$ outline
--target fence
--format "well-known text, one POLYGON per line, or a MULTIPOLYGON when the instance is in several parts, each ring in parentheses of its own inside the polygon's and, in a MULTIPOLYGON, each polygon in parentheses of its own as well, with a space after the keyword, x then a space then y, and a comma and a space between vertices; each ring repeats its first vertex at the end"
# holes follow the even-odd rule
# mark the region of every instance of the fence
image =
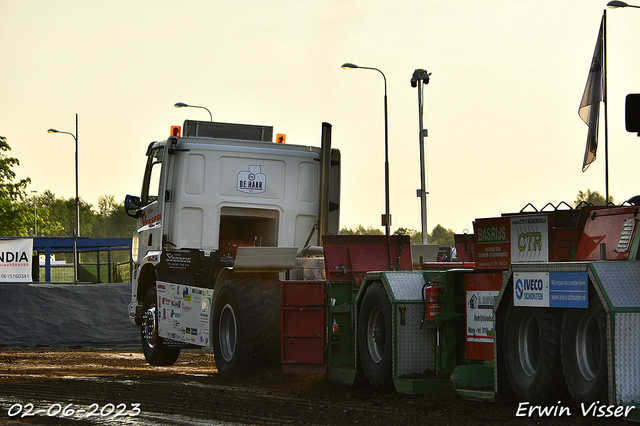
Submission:
MULTIPOLYGON (((129 282, 131 273, 133 267, 130 238, 99 238, 77 237, 76 242, 76 248, 78 256, 78 281, 86 283, 98 283, 129 282)), ((38 264, 40 255, 44 256, 44 265, 33 269, 33 282, 64 282, 69 283, 74 282, 74 266, 73 262, 74 244, 74 237, 33 237, 33 250, 36 254, 34 261, 38 264), (57 262, 52 260, 52 256, 61 255, 66 260, 57 262), (70 258, 72 262, 66 262, 70 258)))

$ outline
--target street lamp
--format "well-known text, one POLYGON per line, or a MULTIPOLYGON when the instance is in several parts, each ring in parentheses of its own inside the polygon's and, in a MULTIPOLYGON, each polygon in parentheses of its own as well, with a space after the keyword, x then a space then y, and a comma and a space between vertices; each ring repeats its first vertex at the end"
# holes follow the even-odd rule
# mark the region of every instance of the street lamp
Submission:
POLYGON ((388 149, 388 125, 387 102, 387 84, 386 77, 382 71, 376 68, 359 66, 351 63, 345 63, 341 67, 346 70, 353 69, 364 69, 377 71, 382 75, 384 82, 384 109, 385 131, 385 218, 384 222, 387 237, 390 237, 390 224, 389 191, 389 172, 388 149))
POLYGON ((174 104, 174 107, 178 108, 189 107, 205 109, 209 114, 210 115, 210 119, 211 123, 213 121, 211 112, 206 107, 202 106, 190 105, 185 103, 179 102, 174 104))
POLYGON ((610 1, 607 5, 608 7, 613 9, 618 8, 630 7, 635 8, 640 8, 640 6, 630 5, 625 2, 621 1, 610 1))
POLYGON ((36 196, 38 193, 38 192, 34 190, 29 193, 33 195, 34 220, 34 237, 37 237, 37 223, 36 204, 36 196))
POLYGON ((77 282, 78 280, 78 267, 77 244, 77 239, 79 235, 79 202, 78 179, 78 115, 76 112, 76 130, 75 134, 69 132, 59 131, 52 128, 48 129, 48 133, 61 133, 70 135, 74 138, 75 142, 75 177, 76 195, 75 199, 76 221, 76 226, 74 232, 73 238, 74 264, 74 281, 77 282))

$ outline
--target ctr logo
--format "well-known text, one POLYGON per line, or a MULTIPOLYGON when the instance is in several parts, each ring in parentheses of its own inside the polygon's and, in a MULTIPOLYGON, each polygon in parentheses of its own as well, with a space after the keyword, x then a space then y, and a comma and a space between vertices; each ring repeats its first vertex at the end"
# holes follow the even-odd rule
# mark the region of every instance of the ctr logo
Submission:
POLYGON ((515 288, 515 294, 517 298, 517 299, 521 300, 523 295, 523 284, 521 279, 519 279, 516 281, 515 288))

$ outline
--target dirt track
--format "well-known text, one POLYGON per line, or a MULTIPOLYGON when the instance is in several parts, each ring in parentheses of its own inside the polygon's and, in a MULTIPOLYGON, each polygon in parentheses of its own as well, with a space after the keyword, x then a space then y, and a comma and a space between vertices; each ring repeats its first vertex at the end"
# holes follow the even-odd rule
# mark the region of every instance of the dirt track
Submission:
POLYGON ((463 401, 450 391, 434 395, 402 395, 391 390, 383 391, 367 387, 351 388, 328 383, 320 376, 283 375, 278 369, 267 370, 231 381, 218 377, 212 353, 202 351, 183 351, 175 366, 169 367, 150 367, 138 349, 76 349, 26 348, 14 349, 0 348, 0 425, 86 425, 106 424, 151 425, 211 425, 234 424, 283 425, 460 425, 548 425, 631 424, 620 420, 585 418, 575 411, 571 417, 516 417, 517 404, 463 401))

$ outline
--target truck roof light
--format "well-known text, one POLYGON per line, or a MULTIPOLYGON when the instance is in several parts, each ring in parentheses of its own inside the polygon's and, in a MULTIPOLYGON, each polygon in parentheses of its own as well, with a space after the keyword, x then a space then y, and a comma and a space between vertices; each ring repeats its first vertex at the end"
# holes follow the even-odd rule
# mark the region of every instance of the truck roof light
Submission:
POLYGON ((180 137, 181 135, 181 126, 177 126, 173 125, 175 126, 171 126, 171 133, 170 133, 172 137, 180 137))
POLYGON ((276 134, 276 143, 280 143, 285 144, 286 142, 286 135, 284 134, 276 134))

